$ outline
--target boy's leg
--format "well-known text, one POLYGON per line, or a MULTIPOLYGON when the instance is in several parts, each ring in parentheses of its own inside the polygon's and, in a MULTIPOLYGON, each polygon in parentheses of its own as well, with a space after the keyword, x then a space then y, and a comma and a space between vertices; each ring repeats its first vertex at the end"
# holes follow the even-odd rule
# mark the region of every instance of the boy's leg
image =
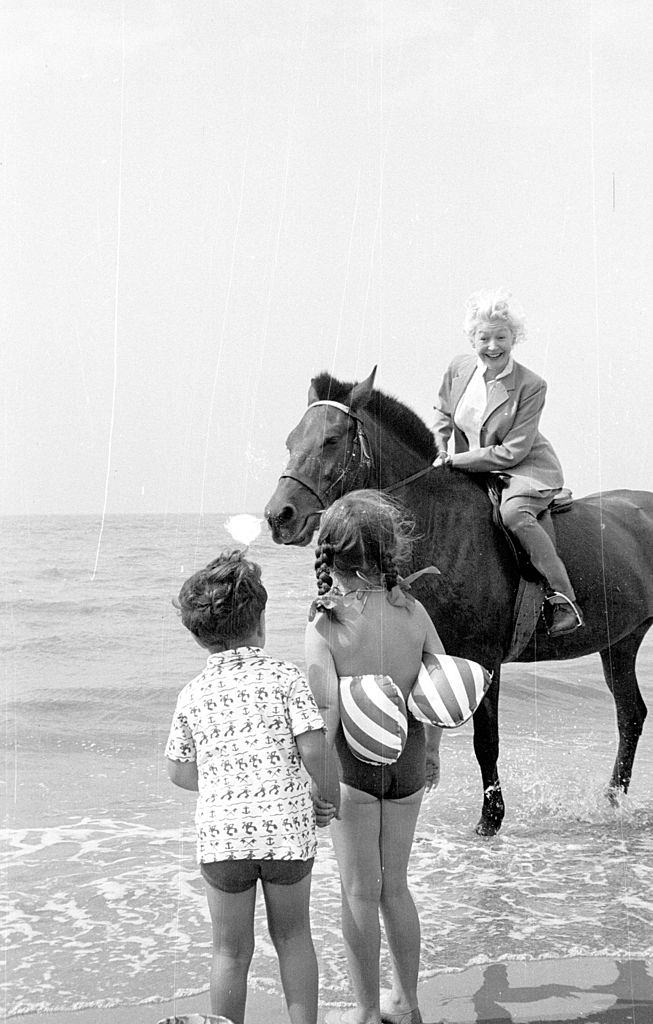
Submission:
POLYGON ((420 953, 420 927, 418 915, 407 882, 407 871, 416 823, 424 790, 415 793, 402 799, 384 800, 381 809, 381 857, 383 880, 380 903, 393 965, 393 985, 390 1005, 384 1005, 381 1009, 395 1013, 407 1012, 417 1007, 417 987, 420 953))
POLYGON ((256 885, 242 892, 228 893, 213 887, 204 879, 212 925, 213 949, 210 982, 211 1006, 212 1013, 225 1016, 237 1024, 243 1024, 244 1020, 247 989, 247 976, 254 950, 254 912, 256 896, 256 885))
POLYGON ((380 850, 380 833, 383 802, 371 795, 343 784, 340 817, 332 822, 331 831, 341 879, 342 911, 342 930, 354 995, 357 1003, 354 1020, 367 1023, 379 1022, 379 978, 380 934, 379 903, 382 886, 382 870, 380 850))
POLYGON ((292 1024, 316 1024, 318 999, 318 967, 311 934, 309 913, 311 873, 294 884, 286 885, 263 882, 269 932, 278 957, 282 986, 292 1024))

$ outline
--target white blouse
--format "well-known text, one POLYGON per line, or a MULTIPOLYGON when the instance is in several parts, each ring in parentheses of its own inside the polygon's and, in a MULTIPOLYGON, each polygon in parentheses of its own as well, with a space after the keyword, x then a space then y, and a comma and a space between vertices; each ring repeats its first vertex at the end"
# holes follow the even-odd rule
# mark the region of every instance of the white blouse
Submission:
MULTIPOLYGON (((470 450, 480 450, 480 432, 488 399, 488 389, 494 381, 486 381, 485 376, 486 368, 482 361, 478 359, 476 368, 454 412, 454 423, 466 436, 470 450)), ((511 355, 505 369, 493 379, 498 380, 508 375, 513 370, 513 359, 511 355)))

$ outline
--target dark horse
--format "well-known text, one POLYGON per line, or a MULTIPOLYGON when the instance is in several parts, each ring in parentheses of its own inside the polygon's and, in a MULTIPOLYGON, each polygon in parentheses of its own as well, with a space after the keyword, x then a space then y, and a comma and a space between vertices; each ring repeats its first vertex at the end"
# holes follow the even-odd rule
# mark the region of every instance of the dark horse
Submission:
MULTIPOLYGON (((343 494, 359 487, 393 491, 413 513, 419 537, 413 555, 413 569, 435 564, 442 575, 422 577, 413 588, 433 619, 448 653, 476 660, 494 672, 493 683, 474 717, 474 749, 482 775, 484 798, 477 833, 490 836, 499 830, 505 811, 497 767, 499 748, 498 709, 500 669, 511 645, 513 609, 521 577, 509 544, 494 524, 488 492, 475 475, 430 465, 435 457, 433 436, 421 419, 403 404, 373 389, 374 373, 360 384, 342 383, 323 373, 311 382, 308 408, 287 439, 290 459, 265 512, 275 542, 288 545, 309 545, 323 509, 343 494)), ((555 524, 556 543, 568 570, 585 617, 585 627, 553 641, 541 622, 516 661, 567 660, 599 651, 607 684, 615 702, 620 743, 607 794, 614 803, 628 789, 638 740, 647 714, 635 673, 636 654, 653 619, 653 493, 621 490, 594 495, 575 501, 567 513, 550 518, 555 524)))

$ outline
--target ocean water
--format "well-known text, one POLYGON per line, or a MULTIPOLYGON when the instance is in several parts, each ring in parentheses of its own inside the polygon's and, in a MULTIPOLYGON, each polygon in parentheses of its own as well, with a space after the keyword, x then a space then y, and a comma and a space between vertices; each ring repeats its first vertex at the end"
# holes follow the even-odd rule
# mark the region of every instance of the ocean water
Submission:
MULTIPOLYGON (((194 858, 193 797, 169 784, 162 754, 178 690, 203 667, 204 655, 181 625, 170 602, 185 578, 226 546, 233 546, 221 516, 160 516, 108 517, 40 517, 0 519, 0 541, 4 581, 1 625, 3 738, 2 927, 6 961, 1 998, 8 1018, 30 1012, 147 1003, 207 990, 211 929, 194 858)), ((617 746, 613 707, 597 657, 564 663, 505 667, 502 684, 500 769, 508 812, 500 835, 485 841, 473 834, 481 803, 481 785, 469 726, 443 737, 441 786, 424 800, 409 871, 423 933, 422 977, 489 961, 574 956, 653 957, 653 726, 644 729, 629 797, 615 810, 603 797, 617 746)), ((301 663, 306 610, 313 596, 312 549, 279 549, 264 532, 251 548, 269 590, 268 651, 301 663)), ((313 881, 313 929, 321 970, 322 999, 336 1001, 347 988, 346 965, 339 933, 339 885, 328 833, 323 831, 313 881)), ((251 984, 269 991, 280 991, 276 962, 260 907, 251 984)), ((639 674, 645 701, 653 702, 653 639, 648 638, 639 657, 639 674)))

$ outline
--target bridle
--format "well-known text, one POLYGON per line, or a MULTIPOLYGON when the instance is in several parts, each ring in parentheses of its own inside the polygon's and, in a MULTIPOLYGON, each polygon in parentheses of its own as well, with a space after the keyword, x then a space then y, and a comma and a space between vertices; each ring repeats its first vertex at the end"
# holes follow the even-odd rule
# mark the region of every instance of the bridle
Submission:
POLYGON ((353 467, 358 476, 363 469, 364 475, 356 485, 361 488, 367 488, 374 473, 374 465, 371 447, 361 419, 351 408, 341 403, 330 400, 321 400, 311 403, 306 411, 319 406, 330 406, 339 409, 355 422, 356 432, 349 457, 336 479, 325 489, 321 491, 316 489, 313 481, 309 481, 295 469, 292 462, 300 456, 291 453, 286 471, 282 473, 280 479, 291 479, 299 483, 317 498, 323 510, 327 508, 331 503, 330 495, 334 488, 345 480, 353 467))
MULTIPOLYGON (((329 406, 337 408, 355 422, 356 433, 349 458, 337 478, 324 490, 319 490, 293 467, 293 460, 299 457, 291 453, 286 471, 282 473, 280 479, 292 479, 308 490, 319 502, 324 511, 331 503, 330 495, 334 488, 341 484, 347 477, 354 462, 357 474, 364 470, 364 478, 357 482, 357 488, 368 488, 374 475, 375 468, 372 450, 361 418, 349 407, 342 403, 331 400, 319 400, 310 404, 306 411, 319 406, 329 406)), ((407 477, 381 489, 386 493, 389 493, 420 478, 430 471, 434 466, 429 465, 407 477)))

